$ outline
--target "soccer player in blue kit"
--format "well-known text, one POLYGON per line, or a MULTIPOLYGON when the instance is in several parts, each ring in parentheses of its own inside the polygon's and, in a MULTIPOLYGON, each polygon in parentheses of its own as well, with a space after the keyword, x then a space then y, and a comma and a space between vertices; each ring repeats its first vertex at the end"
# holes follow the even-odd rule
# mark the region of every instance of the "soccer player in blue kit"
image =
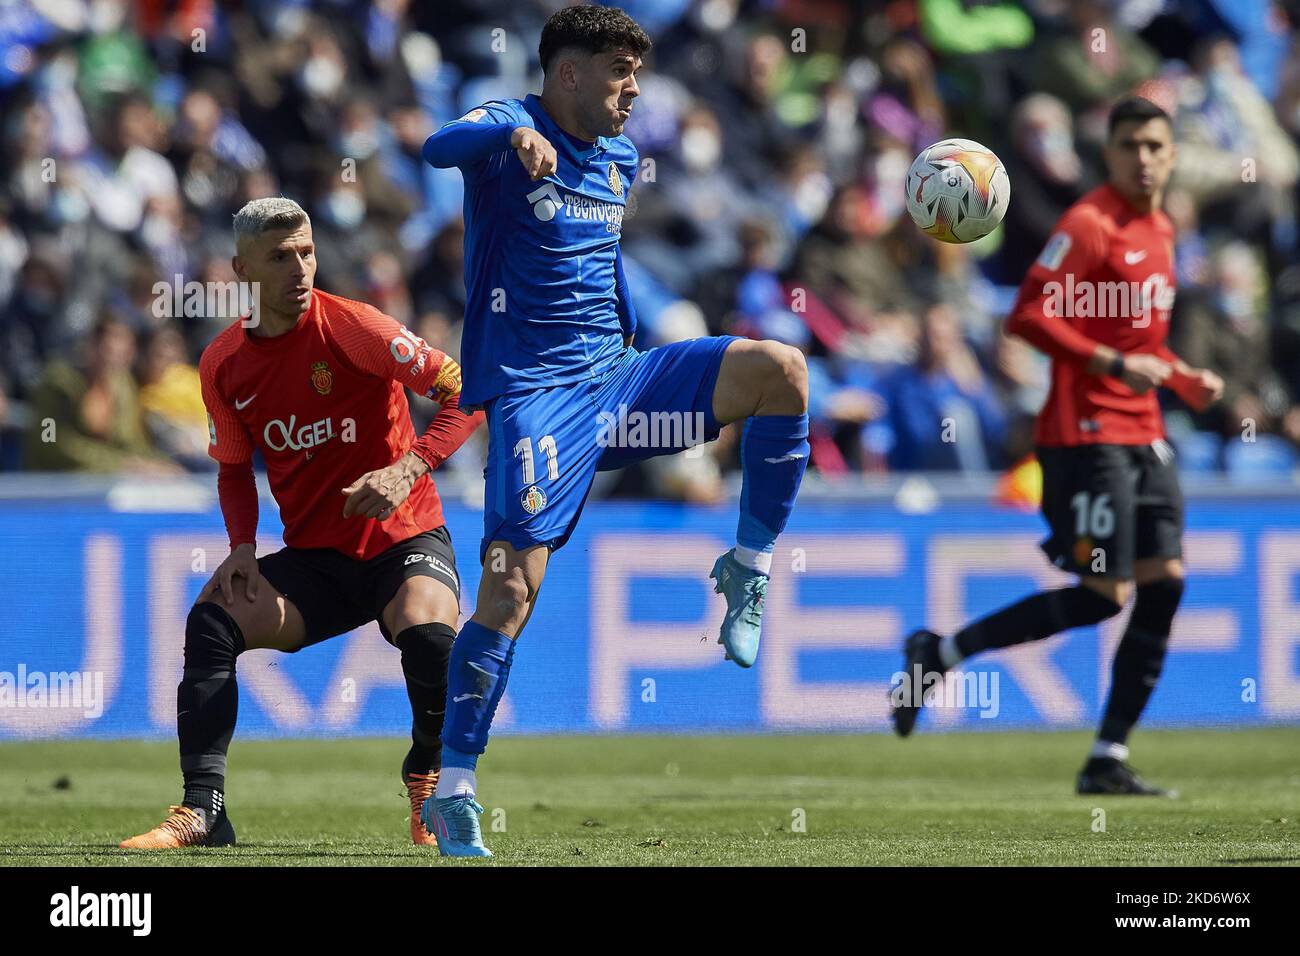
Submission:
POLYGON ((449 666, 441 777, 422 813, 444 856, 491 856, 482 842, 474 772, 510 670, 515 643, 533 610, 550 555, 569 539, 597 472, 687 447, 619 447, 608 442, 608 416, 630 413, 700 416, 706 441, 715 439, 724 424, 743 419, 741 504, 736 546, 719 557, 710 574, 728 604, 719 639, 729 660, 750 668, 758 652, 761 618, 775 541, 788 521, 808 458, 807 371, 801 352, 784 344, 728 336, 699 338, 641 352, 629 347, 637 325, 618 249, 626 196, 638 172, 639 152, 622 131, 639 93, 636 76, 651 40, 625 12, 611 7, 573 6, 553 14, 542 31, 539 50, 544 79, 542 96, 488 102, 432 134, 422 153, 435 168, 460 167, 464 180, 466 310, 462 343, 463 408, 483 407, 489 428, 484 530, 479 557, 484 566, 475 612, 454 641, 449 666))

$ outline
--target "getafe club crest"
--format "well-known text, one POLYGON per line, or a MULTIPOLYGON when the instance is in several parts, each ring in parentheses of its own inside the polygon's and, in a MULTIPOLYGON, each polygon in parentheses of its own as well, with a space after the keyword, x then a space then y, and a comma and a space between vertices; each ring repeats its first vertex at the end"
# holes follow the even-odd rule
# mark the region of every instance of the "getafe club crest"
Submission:
POLYGON ((312 365, 311 383, 320 395, 328 395, 332 389, 333 383, 333 376, 326 361, 320 361, 312 365))
POLYGON ((624 186, 615 164, 611 162, 608 167, 608 183, 615 196, 621 198, 624 193, 624 186))
POLYGON ((525 490, 521 498, 521 502, 524 509, 530 514, 536 514, 546 506, 547 500, 545 493, 535 484, 525 490))

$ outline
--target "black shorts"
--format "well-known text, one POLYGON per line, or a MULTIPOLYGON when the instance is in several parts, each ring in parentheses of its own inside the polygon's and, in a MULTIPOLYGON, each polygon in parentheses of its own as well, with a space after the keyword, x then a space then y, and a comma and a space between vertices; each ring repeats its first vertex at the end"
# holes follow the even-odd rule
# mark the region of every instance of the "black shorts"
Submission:
POLYGON ((460 586, 450 534, 444 526, 408 538, 367 561, 355 560, 331 548, 303 549, 288 547, 258 559, 260 575, 297 607, 307 627, 303 648, 377 620, 386 641, 394 641, 381 620, 382 612, 406 579, 426 575, 444 582, 459 598, 460 586))
POLYGON ((1036 449, 1043 476, 1042 512, 1052 533, 1040 546, 1055 565, 1074 574, 1133 580, 1135 560, 1151 558, 1181 559, 1181 540, 1184 524, 1184 507, 1173 450, 1163 439, 1148 445, 1124 445, 1104 444, 1036 449))

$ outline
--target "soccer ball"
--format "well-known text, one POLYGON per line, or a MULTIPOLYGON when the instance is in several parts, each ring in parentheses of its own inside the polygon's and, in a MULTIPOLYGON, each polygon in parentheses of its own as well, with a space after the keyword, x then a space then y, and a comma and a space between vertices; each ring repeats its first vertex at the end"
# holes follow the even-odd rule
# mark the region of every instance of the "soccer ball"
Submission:
POLYGON ((917 227, 934 238, 951 243, 967 243, 983 237, 996 228, 1005 215, 1010 200, 1010 182, 1004 166, 992 151, 974 141, 954 138, 941 141, 923 150, 912 163, 906 179, 906 202, 908 211, 917 227))

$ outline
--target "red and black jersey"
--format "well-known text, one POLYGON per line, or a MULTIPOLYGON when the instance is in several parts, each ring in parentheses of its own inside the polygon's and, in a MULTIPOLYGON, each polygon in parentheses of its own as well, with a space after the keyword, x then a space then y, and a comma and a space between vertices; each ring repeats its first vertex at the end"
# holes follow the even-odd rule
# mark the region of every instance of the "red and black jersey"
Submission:
POLYGON ((1035 444, 1046 446, 1101 444, 1139 445, 1164 437, 1164 428, 1155 390, 1139 395, 1114 376, 1089 374, 1086 366, 1100 343, 1124 353, 1151 353, 1171 362, 1176 359, 1165 345, 1175 290, 1173 260, 1174 228, 1162 210, 1140 214, 1107 184, 1086 194, 1064 214, 1022 285, 1006 325, 1009 333, 1022 337, 1052 357, 1050 394, 1036 421, 1035 444))
MULTIPOLYGON (((440 500, 431 475, 418 479, 406 501, 385 520, 342 516, 344 489, 365 473, 389 466, 408 451, 414 451, 435 467, 452 449, 436 450, 424 437, 417 443, 404 387, 431 398, 459 416, 460 369, 456 362, 374 307, 316 290, 294 329, 274 337, 254 336, 240 319, 221 332, 204 351, 200 363, 202 391, 210 422, 210 456, 226 465, 250 461, 255 447, 262 452, 273 497, 279 503, 286 545, 297 548, 332 548, 356 559, 367 560, 394 544, 444 524, 440 500)), ((482 416, 466 420, 454 444, 459 444, 482 416)))

